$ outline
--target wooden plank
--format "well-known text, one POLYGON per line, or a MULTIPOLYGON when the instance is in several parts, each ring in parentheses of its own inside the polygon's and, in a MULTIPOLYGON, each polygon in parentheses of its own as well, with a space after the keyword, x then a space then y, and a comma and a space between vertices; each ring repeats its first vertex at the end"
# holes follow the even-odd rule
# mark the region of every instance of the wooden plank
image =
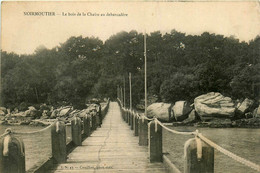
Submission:
POLYGON ((148 153, 148 148, 144 146, 139 146, 138 144, 139 140, 130 129, 127 123, 123 122, 118 104, 112 102, 109 109, 107 114, 103 122, 102 127, 93 132, 90 136, 82 142, 82 146, 75 148, 68 156, 67 162, 62 164, 56 165, 56 169, 51 169, 50 172, 85 172, 87 173, 92 172, 101 173, 106 172, 117 173, 121 172, 126 173, 134 172, 139 173, 149 172, 154 173, 158 173, 167 172, 163 164, 164 163, 150 163, 148 153))

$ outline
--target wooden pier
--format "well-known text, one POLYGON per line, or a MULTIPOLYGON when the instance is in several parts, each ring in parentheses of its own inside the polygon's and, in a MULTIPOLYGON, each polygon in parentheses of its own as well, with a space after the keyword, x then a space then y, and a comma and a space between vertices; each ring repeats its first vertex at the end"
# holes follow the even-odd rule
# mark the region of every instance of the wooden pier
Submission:
MULTIPOLYGON (((102 127, 96 128, 100 124, 95 120, 99 119, 97 115, 91 116, 87 114, 81 120, 77 115, 71 120, 71 127, 72 141, 66 144, 66 137, 65 124, 61 121, 57 121, 48 128, 51 128, 52 144, 52 157, 48 158, 41 166, 28 170, 27 173, 66 172, 73 172, 78 173, 82 172, 105 173, 162 173, 166 172, 175 173, 181 173, 181 171, 171 162, 166 153, 162 152, 163 145, 162 140, 162 129, 166 130, 174 134, 191 136, 191 138, 184 143, 184 173, 214 173, 214 150, 217 150, 242 164, 260 172, 260 166, 233 153, 223 148, 201 134, 198 130, 191 132, 187 132, 177 131, 166 126, 156 118, 150 119, 131 110, 123 108, 120 99, 118 103, 114 102, 108 103, 106 107, 101 111, 102 115, 106 115, 103 121, 102 127)), ((25 154, 23 142, 12 135, 13 133, 10 129, 6 129, 6 132, 0 136, 1 140, 0 144, 0 172, 7 173, 19 172, 20 173, 25 173, 25 154)))
POLYGON ((118 173, 116 172, 133 173, 131 172, 142 173, 147 172, 156 173, 167 172, 163 164, 159 162, 157 163, 150 163, 148 151, 148 147, 142 146, 138 146, 139 138, 133 134, 130 128, 123 120, 121 115, 120 108, 116 102, 111 102, 110 107, 101 127, 94 131, 91 136, 87 138, 82 142, 82 146, 79 146, 76 148, 68 155, 66 163, 59 164, 49 170, 52 172, 105 172, 109 172, 118 173))

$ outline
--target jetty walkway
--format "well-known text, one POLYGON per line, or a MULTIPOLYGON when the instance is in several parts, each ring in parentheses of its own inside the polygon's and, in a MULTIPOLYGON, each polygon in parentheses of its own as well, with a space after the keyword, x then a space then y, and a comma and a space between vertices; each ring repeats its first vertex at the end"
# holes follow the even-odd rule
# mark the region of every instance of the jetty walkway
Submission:
POLYGON ((148 147, 138 145, 139 138, 133 135, 133 131, 131 131, 129 126, 123 120, 118 103, 114 102, 111 102, 108 112, 106 116, 103 121, 102 127, 96 130, 87 138, 82 142, 82 146, 76 147, 67 157, 67 162, 65 163, 59 164, 49 170, 49 172, 87 172, 85 173, 94 172, 111 172, 115 173, 119 172, 130 173, 136 172, 137 173, 149 173, 147 172, 156 173, 161 173, 167 172, 163 164, 164 163, 150 163, 148 152, 148 147))
MULTIPOLYGON (((105 107, 101 111, 101 115, 104 115, 102 127, 97 128, 99 115, 86 114, 82 119, 77 115, 72 118, 71 123, 71 141, 66 144, 66 128, 65 123, 59 120, 45 128, 38 131, 28 133, 33 134, 51 128, 52 156, 45 161, 42 165, 33 167, 26 172, 29 173, 44 173, 48 172, 55 173, 63 172, 88 173, 160 173, 168 172, 173 173, 214 173, 214 168, 215 152, 217 151, 246 166, 260 173, 260 165, 257 164, 223 148, 206 137, 197 130, 192 132, 177 131, 168 127, 157 119, 156 117, 150 118, 123 107, 119 99, 117 103, 108 101, 105 107), (162 153, 163 143, 162 144, 163 129, 175 135, 184 135, 192 137, 184 143, 184 170, 180 171, 176 166, 167 156, 167 153, 162 153)), ((4 134, 0 135, 0 172, 7 173, 19 172, 20 173, 25 173, 25 154, 24 143, 19 139, 13 136, 15 134, 27 134, 27 132, 14 132, 8 127, 4 134)))

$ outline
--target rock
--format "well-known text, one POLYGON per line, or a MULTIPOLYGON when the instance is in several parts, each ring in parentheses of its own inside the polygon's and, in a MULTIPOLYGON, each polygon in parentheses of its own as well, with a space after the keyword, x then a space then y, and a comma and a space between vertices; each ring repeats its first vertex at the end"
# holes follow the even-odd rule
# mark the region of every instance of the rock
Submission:
POLYGON ((2 110, 0 110, 0 116, 5 116, 6 113, 2 110))
POLYGON ((40 119, 48 119, 50 115, 50 112, 47 110, 43 110, 42 115, 40 119))
POLYGON ((5 120, 5 116, 0 116, 0 121, 1 121, 5 120))
POLYGON ((35 107, 31 106, 27 108, 29 109, 25 111, 25 116, 28 117, 32 117, 37 118, 41 116, 41 114, 38 110, 37 111, 35 107))
POLYGON ((14 111, 12 112, 17 113, 19 112, 18 108, 14 108, 14 111))
POLYGON ((242 103, 237 105, 237 112, 239 115, 243 115, 248 112, 253 105, 254 103, 254 101, 246 98, 242 103))
POLYGON ((60 112, 56 109, 54 110, 53 110, 51 114, 51 118, 56 118, 58 113, 60 112))
POLYGON ((188 115, 188 118, 182 121, 184 124, 190 124, 196 122, 198 119, 196 113, 197 112, 193 109, 188 115))
POLYGON ((78 112, 80 118, 82 118, 86 116, 89 111, 88 109, 83 109, 83 110, 78 112))
POLYGON ((46 117, 50 117, 51 113, 49 110, 43 110, 42 115, 42 116, 46 117))
POLYGON ((88 107, 87 108, 89 111, 94 110, 98 111, 99 109, 99 105, 97 104, 87 104, 88 107))
POLYGON ((231 118, 234 116, 235 108, 234 104, 231 98, 227 97, 225 97, 219 93, 210 92, 210 93, 205 94, 197 97, 194 99, 194 103, 195 109, 199 116, 200 116, 201 120, 206 121, 215 118, 231 118))
POLYGON ((4 107, 0 107, 0 113, 1 111, 4 112, 6 115, 7 113, 7 109, 4 107))
POLYGON ((245 116, 247 119, 252 118, 253 118, 253 113, 251 112, 249 112, 245 114, 245 116))
POLYGON ((76 109, 72 111, 71 111, 69 115, 67 116, 70 118, 71 118, 76 115, 79 114, 80 110, 76 109))
POLYGON ((258 118, 260 118, 260 104, 253 112, 253 117, 258 118))
POLYGON ((187 101, 177 101, 172 108, 174 116, 177 122, 178 121, 182 121, 188 117, 188 112, 189 114, 192 109, 187 101))
POLYGON ((35 107, 31 106, 29 106, 28 109, 30 111, 35 111, 37 109, 35 107))
POLYGON ((74 109, 72 107, 68 106, 69 107, 65 107, 61 109, 58 115, 59 117, 60 115, 60 117, 69 115, 69 113, 74 109))
POLYGON ((10 115, 13 117, 25 117, 26 116, 26 112, 17 112, 19 113, 14 113, 10 115))
POLYGON ((40 105, 40 110, 42 111, 46 110, 50 111, 50 107, 48 106, 44 103, 45 104, 40 105))
POLYGON ((147 117, 150 118, 156 117, 157 118, 162 121, 169 121, 173 119, 172 106, 172 105, 168 103, 164 103, 160 102, 161 103, 154 103, 147 107, 147 117))
POLYGON ((50 117, 53 118, 60 117, 64 117, 69 116, 70 112, 74 111, 73 110, 73 107, 71 106, 67 106, 65 107, 61 107, 57 109, 53 110, 50 117))

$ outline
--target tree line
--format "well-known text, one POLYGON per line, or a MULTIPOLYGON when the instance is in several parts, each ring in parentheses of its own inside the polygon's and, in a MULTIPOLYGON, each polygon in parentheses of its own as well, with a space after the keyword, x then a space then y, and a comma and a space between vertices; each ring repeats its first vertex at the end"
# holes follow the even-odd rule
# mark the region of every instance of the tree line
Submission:
MULTIPOLYGON (((126 85, 126 102, 129 106, 129 86, 128 75, 130 71, 132 75, 132 90, 133 106, 143 103, 144 93, 144 46, 143 34, 136 31, 127 32, 123 31, 112 36, 104 42, 98 38, 94 37, 72 36, 65 42, 49 50, 43 46, 38 47, 33 54, 27 55, 19 55, 15 53, 8 53, 1 50, 2 100, 2 105, 11 108, 44 103, 57 106, 70 104, 76 107, 84 107, 86 100, 94 97, 99 98, 109 97, 113 99, 117 97, 117 88, 126 85)), ((260 81, 260 36, 248 42, 242 42, 234 38, 205 32, 200 35, 187 35, 172 29, 172 32, 163 34, 159 31, 153 32, 147 35, 147 77, 149 98, 156 98, 157 101, 172 102, 180 100, 186 100, 191 101, 197 96, 209 92, 219 92, 234 99, 249 98, 259 101, 260 81)))

